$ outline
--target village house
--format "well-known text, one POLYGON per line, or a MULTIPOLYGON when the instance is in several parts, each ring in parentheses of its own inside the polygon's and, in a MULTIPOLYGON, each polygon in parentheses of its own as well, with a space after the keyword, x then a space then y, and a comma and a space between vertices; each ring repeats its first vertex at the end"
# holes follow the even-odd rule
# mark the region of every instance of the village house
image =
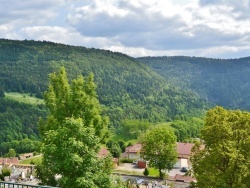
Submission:
POLYGON ((138 143, 131 146, 127 147, 126 146, 125 153, 124 155, 123 153, 123 157, 130 159, 139 159, 140 157, 140 151, 142 147, 142 144, 138 143))
POLYGON ((33 153, 26 153, 24 154, 19 156, 20 160, 22 160, 28 158, 33 157, 33 153))
POLYGON ((17 157, 12 157, 14 158, 0 158, 0 165, 5 164, 10 165, 14 164, 18 164, 19 161, 17 157))
MULTIPOLYGON (((177 168, 187 167, 191 166, 191 164, 190 160, 192 153, 191 155, 191 150, 194 145, 193 143, 186 143, 179 142, 175 143, 177 144, 176 148, 178 155, 178 160, 175 165, 174 167, 177 168)), ((139 159, 140 157, 140 152, 142 148, 142 144, 138 143, 136 144, 135 144, 126 148, 125 151, 125 153, 123 153, 123 157, 125 158, 134 159, 139 159)))
POLYGON ((177 146, 178 160, 175 165, 174 167, 177 168, 187 167, 191 166, 190 157, 191 159, 191 150, 194 145, 193 143, 187 143, 177 142, 177 146))

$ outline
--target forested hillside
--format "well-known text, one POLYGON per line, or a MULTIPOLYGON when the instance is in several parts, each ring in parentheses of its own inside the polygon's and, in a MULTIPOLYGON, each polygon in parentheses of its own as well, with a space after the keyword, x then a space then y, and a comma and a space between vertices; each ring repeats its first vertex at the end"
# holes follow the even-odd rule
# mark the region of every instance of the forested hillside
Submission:
POLYGON ((183 89, 190 90, 196 93, 203 98, 209 101, 218 105, 233 109, 237 109, 250 110, 250 57, 243 58, 237 59, 218 59, 178 56, 180 57, 143 57, 137 59, 150 67, 162 76, 163 76, 168 83, 172 85, 175 85, 183 89))
POLYGON ((11 100, 1 97, 0 98, 0 151, 1 155, 8 152, 10 148, 16 149, 14 150, 19 153, 35 151, 39 144, 38 140, 39 136, 38 131, 38 121, 40 117, 43 118, 48 114, 48 111, 46 110, 44 105, 33 105, 29 104, 21 103, 17 101, 11 100))
MULTIPOLYGON (((48 85, 48 75, 53 72, 58 71, 61 66, 65 67, 70 79, 76 78, 77 74, 85 76, 92 72, 94 73, 97 86, 97 93, 103 109, 103 113, 110 117, 110 126, 115 128, 120 125, 120 122, 125 119, 132 119, 145 120, 151 122, 164 122, 173 120, 181 115, 190 116, 200 116, 209 106, 205 100, 201 100, 198 96, 189 91, 183 91, 166 83, 163 77, 162 77, 151 69, 135 59, 123 54, 109 51, 70 46, 66 45, 43 41, 23 41, 0 39, 0 96, 4 97, 3 92, 12 92, 29 93, 41 98, 48 85)), ((18 122, 10 122, 7 117, 1 124, 1 127, 7 129, 15 126, 15 123, 23 125, 21 132, 26 126, 22 119, 8 116, 18 122)), ((34 131, 23 132, 30 138, 31 135, 37 135, 37 123, 34 117, 33 124, 34 131)), ((13 104, 8 100, 2 100, 0 101, 5 106, 12 105, 10 109, 16 109, 12 106, 20 104, 13 104)), ((0 111, 0 116, 7 112, 10 114, 11 110, 0 111)), ((21 114, 27 121, 31 121, 28 115, 21 114)), ((15 139, 20 139, 25 136, 11 136, 15 139)), ((9 141, 6 135, 1 140, 9 141)), ((11 130, 7 130, 6 134, 11 134, 11 130)), ((39 111, 37 111, 37 116, 41 115, 39 111)), ((37 110, 33 110, 35 114, 37 110)), ((33 107, 26 107, 32 109, 33 107)))

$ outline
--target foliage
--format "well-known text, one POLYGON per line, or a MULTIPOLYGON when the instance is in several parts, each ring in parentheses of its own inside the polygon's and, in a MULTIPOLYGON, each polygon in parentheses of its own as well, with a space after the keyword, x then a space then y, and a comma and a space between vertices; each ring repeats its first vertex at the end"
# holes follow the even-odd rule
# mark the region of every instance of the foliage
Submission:
POLYGON ((112 140, 109 140, 106 144, 107 147, 111 154, 114 158, 119 158, 122 152, 119 144, 116 142, 112 140))
POLYGON ((150 175, 149 174, 149 172, 148 168, 145 168, 144 172, 142 173, 146 176, 150 175))
POLYGON ((186 140, 190 140, 193 138, 199 138, 200 136, 200 132, 203 127, 204 122, 203 121, 203 120, 199 118, 194 118, 194 117, 192 118, 188 118, 185 120, 176 120, 170 123, 170 127, 172 127, 176 136, 178 141, 180 142, 184 142, 186 140))
POLYGON ((0 176, 0 180, 4 181, 4 177, 1 173, 0 176))
POLYGON ((118 143, 123 154, 123 151, 124 153, 126 148, 126 144, 123 140, 119 140, 118 143))
POLYGON ((18 140, 14 140, 10 142, 1 142, 0 145, 0 150, 2 154, 7 153, 12 147, 17 153, 24 153, 36 151, 40 149, 41 142, 40 141, 36 141, 26 138, 19 141, 18 140))
POLYGON ((8 153, 9 149, 15 149, 16 153, 21 153, 32 152, 38 149, 40 141, 38 141, 39 137, 38 128, 38 121, 40 117, 45 117, 48 112, 47 111, 44 105, 35 105, 22 103, 12 100, 4 98, 0 98, 0 153, 4 154, 8 153))
POLYGON ((231 109, 235 109, 250 110, 250 87, 247 86, 250 84, 250 67, 249 65, 250 57, 241 58, 237 59, 217 59, 198 57, 176 56, 168 57, 148 57, 136 58, 141 62, 150 67, 159 74, 164 77, 169 84, 174 85, 186 90, 190 90, 196 93, 201 97, 217 105, 226 107, 231 109))
POLYGON ((133 161, 133 159, 125 158, 120 158, 119 161, 121 163, 132 163, 133 161))
POLYGON ((56 185, 57 183, 54 176, 59 175, 61 176, 58 181, 59 187, 87 187, 111 187, 110 175, 111 171, 112 163, 110 158, 103 158, 99 159, 97 154, 100 148, 100 143, 105 141, 107 135, 107 118, 101 116, 101 108, 95 92, 95 86, 92 73, 86 80, 81 76, 73 80, 70 86, 65 69, 62 67, 58 73, 54 73, 50 75, 50 84, 48 90, 45 94, 45 105, 50 109, 50 114, 45 121, 40 121, 40 129, 42 137, 42 150, 43 156, 41 165, 38 166, 37 173, 42 183, 48 185, 56 185))
POLYGON ((1 171, 2 171, 2 175, 5 177, 6 176, 10 176, 11 172, 11 169, 5 166, 4 166, 1 171))
POLYGON ((176 136, 175 136, 173 131, 163 126, 157 126, 146 132, 146 134, 142 137, 141 141, 142 145, 141 156, 142 154, 143 159, 149 161, 149 165, 158 169, 159 171, 160 178, 163 178, 163 175, 162 170, 171 170, 173 167, 177 159, 176 144, 176 136))
POLYGON ((201 137, 205 143, 205 147, 202 151, 198 142, 193 149, 194 156, 191 159, 192 163, 192 167, 194 175, 197 179, 197 187, 216 187, 225 188, 229 187, 233 188, 242 187, 240 188, 249 187, 250 171, 250 158, 249 154, 250 150, 249 146, 250 142, 250 113, 238 110, 226 110, 221 107, 217 107, 207 112, 205 126, 201 133, 201 137))
POLYGON ((104 114, 109 116, 111 120, 111 126, 118 127, 123 119, 133 119, 146 120, 150 122, 157 122, 172 121, 176 115, 186 114, 189 116, 198 116, 202 114, 202 110, 207 109, 208 105, 204 100, 200 100, 198 96, 191 92, 179 90, 173 85, 167 85, 165 80, 150 68, 137 60, 126 55, 105 50, 90 49, 83 47, 79 47, 71 46, 44 41, 27 41, 10 40, 0 39, 0 47, 0 86, 3 91, 8 92, 30 93, 32 95, 42 98, 42 94, 46 89, 49 81, 47 75, 55 71, 62 65, 66 68, 69 76, 69 80, 73 79, 74 75, 87 75, 92 71, 95 75, 95 81, 98 86, 97 91, 104 114))
POLYGON ((145 120, 130 120, 126 119, 121 122, 121 126, 118 128, 117 133, 123 135, 125 137, 133 139, 133 138, 137 139, 140 135, 141 133, 145 133, 153 124, 145 120))
POLYGON ((28 138, 32 140, 37 140, 38 138, 38 124, 37 124, 39 117, 45 117, 47 113, 46 109, 45 109, 44 105, 37 106, 29 104, 21 103, 11 100, 3 98, 0 98, 0 142, 10 142, 14 140, 19 140, 19 141, 25 138, 28 138))
POLYGON ((16 157, 16 151, 13 149, 9 149, 9 152, 5 155, 10 158, 15 157, 16 157))

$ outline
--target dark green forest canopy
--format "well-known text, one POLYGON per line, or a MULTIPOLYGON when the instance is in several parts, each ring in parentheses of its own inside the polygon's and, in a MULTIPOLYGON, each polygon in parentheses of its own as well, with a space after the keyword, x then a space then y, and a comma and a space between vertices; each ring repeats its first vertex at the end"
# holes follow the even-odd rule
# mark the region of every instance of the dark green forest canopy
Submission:
POLYGON ((141 62, 151 68, 165 78, 165 79, 169 84, 178 86, 183 89, 190 90, 198 94, 198 95, 212 103, 232 109, 250 110, 250 57, 241 58, 237 59, 216 59, 196 57, 174 56, 176 57, 148 57, 136 58, 141 62))
POLYGON ((23 41, 0 39, 0 47, 0 87, 6 92, 11 91, 32 93, 41 98, 43 92, 47 86, 49 74, 58 70, 60 66, 65 66, 70 80, 77 75, 87 75, 92 71, 95 76, 95 82, 97 85, 98 98, 103 106, 104 112, 110 117, 111 125, 117 126, 122 119, 146 119, 152 122, 169 121, 173 120, 176 115, 187 114, 190 116, 198 116, 209 106, 205 100, 201 100, 198 96, 191 92, 181 90, 174 86, 167 85, 165 79, 142 63, 133 58, 126 55, 105 50, 101 50, 90 48, 72 46, 43 41, 23 41))

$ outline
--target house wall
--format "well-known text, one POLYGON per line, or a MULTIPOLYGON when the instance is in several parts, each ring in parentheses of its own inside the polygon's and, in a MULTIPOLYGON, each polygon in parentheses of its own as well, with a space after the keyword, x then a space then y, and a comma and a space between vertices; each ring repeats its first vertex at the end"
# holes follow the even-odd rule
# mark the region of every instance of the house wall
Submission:
POLYGON ((128 154, 128 158, 131 159, 136 159, 140 158, 140 154, 138 153, 126 153, 128 154))
POLYGON ((178 158, 178 160, 174 166, 174 168, 178 168, 187 167, 191 166, 188 164, 188 159, 178 158))

